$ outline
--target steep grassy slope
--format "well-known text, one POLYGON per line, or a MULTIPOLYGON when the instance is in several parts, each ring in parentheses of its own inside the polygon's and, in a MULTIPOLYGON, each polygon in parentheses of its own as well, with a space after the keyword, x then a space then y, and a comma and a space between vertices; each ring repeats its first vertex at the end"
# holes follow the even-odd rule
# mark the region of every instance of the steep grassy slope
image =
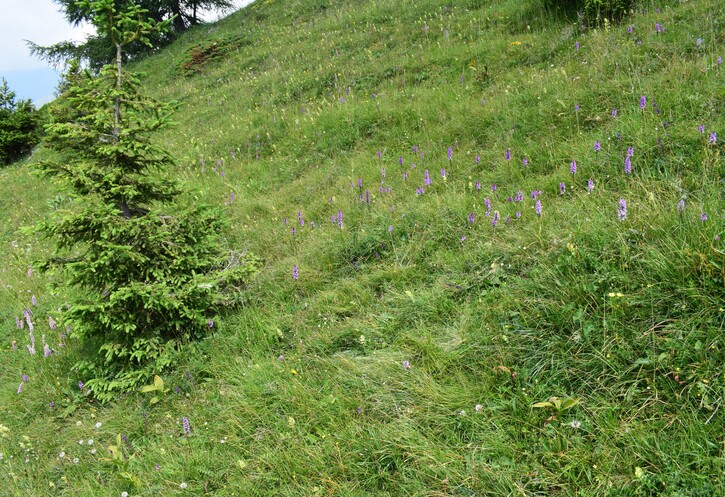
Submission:
POLYGON ((716 0, 644 3, 623 24, 583 30, 574 19, 534 1, 261 0, 217 24, 190 31, 173 46, 136 65, 153 95, 182 102, 175 129, 158 138, 179 160, 174 172, 192 191, 184 201, 224 204, 235 229, 227 235, 235 250, 250 250, 264 257, 264 269, 248 291, 248 304, 219 318, 210 339, 191 345, 176 370, 163 373, 166 393, 134 395, 102 407, 85 399, 70 368, 83 351, 76 342, 44 327, 68 293, 60 281, 55 288, 29 266, 45 247, 19 230, 68 200, 20 166, 0 171, 0 207, 8 220, 2 231, 0 398, 0 495, 433 495, 721 495, 725 469, 723 343, 725 266, 722 144, 724 100, 725 7, 716 0), (28 307, 56 353, 47 358, 27 353, 28 333, 14 323, 28 307), (116 458, 108 456, 108 446, 121 447, 116 458))

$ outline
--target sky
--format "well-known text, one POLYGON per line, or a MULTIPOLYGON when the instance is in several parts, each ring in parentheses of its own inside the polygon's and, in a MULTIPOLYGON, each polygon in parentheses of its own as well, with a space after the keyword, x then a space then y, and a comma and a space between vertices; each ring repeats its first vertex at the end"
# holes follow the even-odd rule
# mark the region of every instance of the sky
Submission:
MULTIPOLYGON (((50 0, 0 0, 0 74, 0 78, 6 78, 10 89, 16 93, 16 99, 31 99, 37 107, 53 100, 60 73, 45 62, 32 56, 24 40, 30 40, 39 45, 46 46, 67 40, 81 41, 93 31, 90 26, 73 27, 66 21, 57 4, 50 0)), ((232 0, 235 6, 242 7, 255 0, 232 0)), ((208 18, 213 19, 218 17, 219 13, 210 13, 208 18)))

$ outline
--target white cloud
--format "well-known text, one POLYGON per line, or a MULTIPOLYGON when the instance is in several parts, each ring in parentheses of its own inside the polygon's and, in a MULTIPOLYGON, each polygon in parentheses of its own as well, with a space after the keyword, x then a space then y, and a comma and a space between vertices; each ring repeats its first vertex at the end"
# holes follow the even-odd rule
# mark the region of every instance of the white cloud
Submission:
POLYGON ((71 27, 59 10, 59 6, 50 0, 0 0, 3 4, 0 8, 0 46, 4 47, 0 54, 0 72, 41 68, 47 67, 47 63, 31 56, 28 48, 24 40, 30 40, 40 45, 50 45, 67 40, 79 41, 85 39, 85 32, 90 32, 89 27, 71 27))

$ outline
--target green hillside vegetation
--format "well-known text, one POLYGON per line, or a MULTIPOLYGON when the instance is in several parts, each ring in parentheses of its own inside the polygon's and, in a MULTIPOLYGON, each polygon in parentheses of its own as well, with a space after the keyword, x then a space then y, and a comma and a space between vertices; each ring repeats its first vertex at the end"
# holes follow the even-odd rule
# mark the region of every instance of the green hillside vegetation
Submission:
MULTIPOLYGON (((179 209, 208 203, 222 208, 230 226, 224 241, 239 255, 254 253, 262 259, 259 275, 244 289, 243 304, 216 317, 205 339, 187 344, 175 365, 142 390, 101 405, 77 385, 87 380, 71 367, 84 357, 84 347, 59 318, 71 290, 32 265, 49 254, 50 245, 21 228, 47 219, 71 197, 23 163, 0 170, 0 208, 3 215, 0 284, 0 496, 75 496, 484 496, 515 495, 724 496, 725 464, 725 262, 722 140, 725 105, 725 6, 718 0, 643 2, 620 22, 585 28, 576 15, 535 0, 259 0, 215 24, 187 30, 174 44, 132 66, 153 98, 180 103, 174 126, 158 133, 156 139, 177 161, 169 172, 189 193, 179 200, 179 209), (38 352, 29 354, 28 322, 34 323, 38 352)), ((28 163, 52 155, 40 149, 28 163)))

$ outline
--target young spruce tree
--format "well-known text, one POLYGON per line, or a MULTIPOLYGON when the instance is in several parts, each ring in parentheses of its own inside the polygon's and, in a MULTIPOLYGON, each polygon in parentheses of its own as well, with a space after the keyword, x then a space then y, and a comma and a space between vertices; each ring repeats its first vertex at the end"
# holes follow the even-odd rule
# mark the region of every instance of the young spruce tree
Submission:
POLYGON ((89 12, 99 34, 110 36, 116 48, 116 62, 103 68, 98 76, 73 77, 61 100, 65 102, 46 129, 47 144, 68 160, 39 163, 41 174, 61 180, 73 200, 57 212, 55 218, 38 226, 39 232, 55 241, 56 255, 44 263, 44 268, 57 270, 61 284, 76 287, 63 320, 90 351, 86 359, 75 365, 87 390, 102 401, 134 389, 171 364, 183 344, 206 333, 211 325, 210 313, 216 304, 233 302, 244 282, 257 268, 253 256, 230 259, 219 246, 223 225, 219 211, 201 205, 185 209, 171 202, 182 193, 176 182, 160 178, 173 161, 169 154, 149 140, 152 134, 168 125, 174 105, 161 103, 143 95, 138 82, 122 65, 123 46, 133 42, 148 42, 150 36, 167 26, 144 18, 145 11, 131 1, 120 11, 113 0, 93 0, 78 3, 89 12))

